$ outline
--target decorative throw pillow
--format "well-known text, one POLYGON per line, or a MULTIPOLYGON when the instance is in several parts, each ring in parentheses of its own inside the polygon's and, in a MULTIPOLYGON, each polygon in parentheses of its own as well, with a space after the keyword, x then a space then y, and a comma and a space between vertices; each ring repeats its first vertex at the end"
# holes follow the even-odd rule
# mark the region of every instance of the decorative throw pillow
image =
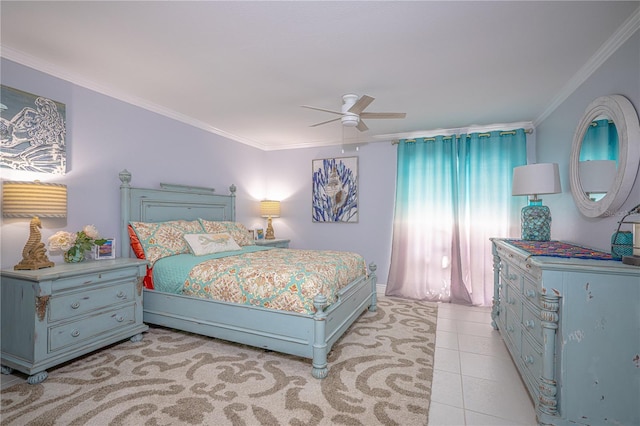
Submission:
POLYGON ((255 242, 250 237, 250 235, 246 227, 242 224, 237 222, 223 221, 210 221, 203 219, 199 219, 204 229, 208 233, 220 233, 224 232, 229 233, 236 243, 241 246, 255 245, 255 242))
POLYGON ((200 233, 204 231, 203 227, 198 220, 191 221, 181 220, 154 223, 136 222, 129 222, 134 230, 144 251, 145 257, 149 262, 151 268, 157 260, 166 257, 179 254, 190 253, 189 248, 184 238, 184 234, 189 233, 200 233))
POLYGON ((228 233, 215 233, 213 234, 185 234, 184 237, 194 255, 198 256, 229 251, 241 250, 241 248, 228 233))

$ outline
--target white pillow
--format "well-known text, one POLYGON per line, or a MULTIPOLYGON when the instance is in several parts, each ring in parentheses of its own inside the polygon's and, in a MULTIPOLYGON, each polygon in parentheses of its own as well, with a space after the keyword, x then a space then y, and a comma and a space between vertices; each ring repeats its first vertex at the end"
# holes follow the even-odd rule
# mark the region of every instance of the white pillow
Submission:
POLYGON ((192 253, 197 256, 228 251, 241 250, 241 248, 228 233, 216 233, 212 234, 184 234, 184 238, 189 246, 192 253))

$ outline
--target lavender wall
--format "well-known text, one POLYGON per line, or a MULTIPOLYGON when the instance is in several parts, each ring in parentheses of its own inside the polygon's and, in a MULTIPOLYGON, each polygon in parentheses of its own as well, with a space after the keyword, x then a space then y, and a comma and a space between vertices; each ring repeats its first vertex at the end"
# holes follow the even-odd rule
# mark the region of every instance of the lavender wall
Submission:
MULTIPOLYGON (((64 176, 23 172, 1 169, 2 180, 36 180, 64 183, 68 186, 68 219, 43 219, 43 241, 58 230, 77 231, 87 224, 95 224, 102 236, 118 238, 119 234, 119 184, 118 173, 125 168, 132 172, 132 186, 157 187, 160 182, 213 187, 219 192, 227 193, 229 185, 233 183, 238 187, 237 206, 237 220, 247 223, 257 217, 257 201, 263 197, 266 189, 264 178, 264 152, 97 93, 7 60, 2 59, 1 65, 2 84, 21 90, 46 97, 66 104, 68 173, 64 176)), ((11 267, 21 259, 21 252, 28 236, 28 221, 21 219, 4 219, 1 228, 1 263, 3 268, 11 267)), ((62 262, 61 256, 49 256, 55 262, 62 262)))
MULTIPOLYGON (((598 218, 587 218, 580 214, 573 201, 569 180, 569 161, 572 142, 579 121, 589 103, 600 96, 618 94, 626 96, 639 111, 640 109, 640 32, 637 32, 626 42, 547 118, 536 127, 537 162, 558 162, 560 169, 563 194, 544 196, 544 203, 550 207, 553 219, 552 226, 552 238, 570 241, 608 251, 610 250, 610 239, 622 215, 640 202, 640 177, 636 179, 630 195, 619 211, 608 217, 598 218)), ((639 140, 630 140, 629 144, 640 144, 639 140)), ((628 226, 623 230, 631 230, 628 226)))
POLYGON ((386 283, 390 261, 393 209, 395 193, 396 149, 389 141, 363 145, 357 152, 353 151, 342 153, 340 147, 334 147, 267 152, 268 167, 267 177, 269 191, 273 191, 275 197, 281 200, 282 218, 273 219, 276 237, 290 238, 292 248, 327 249, 354 251, 363 255, 368 263, 375 262, 378 267, 378 283, 386 283), (358 156, 359 182, 359 223, 313 223, 311 217, 311 184, 312 160, 316 159, 358 156))

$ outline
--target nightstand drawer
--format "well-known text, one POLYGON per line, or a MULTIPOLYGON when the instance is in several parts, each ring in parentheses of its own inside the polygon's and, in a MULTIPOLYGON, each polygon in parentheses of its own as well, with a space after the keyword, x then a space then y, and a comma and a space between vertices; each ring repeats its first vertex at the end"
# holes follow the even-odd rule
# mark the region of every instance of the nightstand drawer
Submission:
POLYGON ((48 332, 49 336, 49 352, 51 352, 75 345, 81 344, 85 341, 94 337, 115 332, 119 329, 134 325, 136 321, 136 304, 132 304, 117 310, 107 312, 97 315, 87 317, 68 323, 63 324, 59 326, 50 327, 48 332))
POLYGON ((123 281, 129 278, 134 279, 137 275, 136 271, 131 269, 117 269, 115 270, 102 270, 68 277, 67 279, 55 281, 52 290, 54 292, 59 292, 78 288, 83 290, 89 286, 99 286, 105 283, 123 281))
POLYGON ((52 297, 50 301, 49 320, 51 322, 74 317, 80 315, 106 307, 133 300, 135 300, 135 296, 136 280, 115 285, 111 285, 95 289, 68 293, 63 296, 57 297, 52 297))

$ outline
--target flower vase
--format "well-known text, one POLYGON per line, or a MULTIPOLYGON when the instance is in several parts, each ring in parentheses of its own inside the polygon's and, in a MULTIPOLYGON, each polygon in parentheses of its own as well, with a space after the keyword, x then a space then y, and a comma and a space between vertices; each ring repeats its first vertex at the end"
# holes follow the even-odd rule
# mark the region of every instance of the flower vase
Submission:
POLYGON ((85 255, 84 250, 78 247, 72 247, 72 248, 64 253, 63 257, 65 262, 68 263, 77 263, 81 262, 85 259, 85 255))

